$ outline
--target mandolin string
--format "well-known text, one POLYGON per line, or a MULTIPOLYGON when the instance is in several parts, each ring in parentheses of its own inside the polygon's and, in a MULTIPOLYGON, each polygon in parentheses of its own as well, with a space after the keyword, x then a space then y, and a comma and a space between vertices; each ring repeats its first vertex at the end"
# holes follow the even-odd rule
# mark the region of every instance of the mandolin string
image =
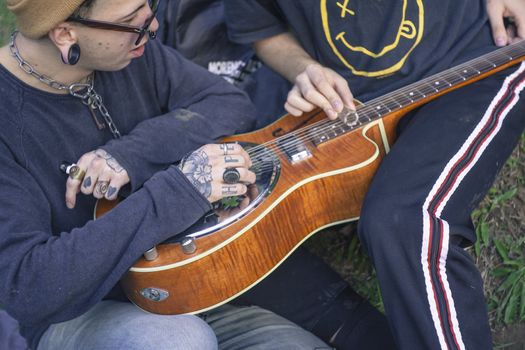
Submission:
MULTIPOLYGON (((504 47, 505 50, 499 50, 450 69, 417 82, 418 89, 411 85, 375 99, 368 102, 368 104, 357 110, 357 115, 365 115, 369 120, 363 124, 347 130, 344 133, 351 131, 356 128, 363 126, 398 109, 404 107, 398 101, 400 96, 413 102, 417 102, 408 97, 402 95, 409 91, 412 92, 415 90, 421 94, 423 98, 439 92, 443 92, 457 83, 469 80, 475 76, 466 77, 459 73, 461 71, 465 72, 465 69, 473 69, 478 75, 483 73, 490 68, 495 68, 516 58, 523 55, 523 51, 517 51, 518 56, 514 56, 514 51, 518 45, 504 47), (400 107, 395 107, 391 109, 387 107, 388 112, 382 115, 374 111, 373 105, 376 100, 383 101, 382 105, 387 105, 387 102, 393 101, 400 107), (448 86, 441 90, 434 87, 431 83, 441 82, 444 81, 448 86), (375 119, 370 118, 367 113, 373 110, 377 115, 375 119), (432 90, 427 93, 421 89, 426 86, 432 90), (502 51, 505 51, 506 58, 502 56, 502 51), (504 60, 499 63, 498 60, 504 60)), ((336 127, 342 127, 347 126, 344 122, 337 120, 332 121, 326 120, 322 123, 317 123, 296 132, 285 135, 282 139, 292 135, 298 138, 282 146, 289 147, 295 144, 301 144, 309 139, 302 137, 297 137, 300 132, 304 134, 323 124, 327 127, 320 130, 316 130, 318 134, 309 137, 312 139, 325 132, 336 127)), ((259 146, 267 145, 267 148, 273 149, 278 155, 283 153, 275 143, 278 139, 259 146)), ((269 164, 261 168, 257 169, 258 173, 272 169, 275 165, 269 164)), ((254 147, 249 151, 260 149, 261 147, 254 147)), ((520 42, 520 47, 525 42, 520 42)))
MULTIPOLYGON (((468 79, 459 73, 458 71, 467 68, 473 69, 475 71, 479 74, 481 73, 476 68, 471 65, 467 65, 467 63, 473 63, 477 64, 482 62, 466 62, 464 67, 461 65, 449 70, 430 77, 417 83, 420 87, 416 89, 415 86, 410 85, 404 88, 395 91, 391 94, 386 95, 379 98, 382 101, 386 101, 382 104, 386 105, 391 101, 397 104, 400 108, 404 106, 397 102, 400 96, 413 102, 415 101, 406 95, 407 91, 413 92, 414 90, 420 93, 423 97, 423 98, 430 94, 437 93, 445 90, 439 90, 429 83, 444 80, 450 87, 459 82, 465 81, 468 79), (425 87, 425 83, 427 85, 426 89, 430 88, 431 90, 427 92, 421 89, 425 87), (454 75, 460 76, 458 80, 453 80, 458 78, 454 75)), ((319 131, 325 131, 338 125, 334 124, 332 120, 324 124, 329 128, 319 131)), ((363 106, 362 111, 358 111, 361 115, 373 110, 372 108, 366 109, 367 106, 363 106)), ((480 67, 481 70, 499 65, 499 63, 495 64, 488 60, 489 66, 487 67, 480 67)), ((306 132, 318 126, 319 125, 313 125, 309 128, 305 128, 301 131, 306 132)), ((499 54, 489 55, 494 58, 501 58, 500 52, 499 54)), ((377 100, 375 99, 368 102, 368 106, 377 100)), ((385 106, 389 113, 393 110, 385 106)), ((502 63, 509 62, 505 58, 502 63)), ((506 57, 512 59, 511 55, 506 57)), ((372 121, 371 119, 366 122, 372 121)))
MULTIPOLYGON (((291 142, 283 143, 283 147, 291 147, 295 144, 308 141, 308 137, 304 137, 304 134, 320 126, 326 126, 317 130, 318 134, 322 134, 328 130, 346 126, 345 123, 339 120, 329 121, 325 120, 323 124, 319 124, 312 128, 306 128, 293 134, 296 138, 291 142)), ((428 95, 439 92, 439 89, 432 86, 428 81, 424 83, 420 84, 418 89, 406 89, 412 91, 416 90, 421 96, 418 98, 424 98, 428 95)), ((458 82, 467 80, 462 76, 455 72, 450 72, 450 74, 443 75, 436 81, 444 81, 450 87, 458 82)), ((397 109, 396 107, 402 108, 403 106, 397 102, 399 100, 399 96, 389 96, 389 98, 382 98, 381 100, 383 105, 390 106, 393 101, 397 106, 393 108, 386 107, 382 107, 382 109, 388 109, 388 113, 389 113, 397 109)), ((373 119, 369 116, 371 111, 374 110, 371 105, 368 109, 366 108, 357 109, 356 114, 358 116, 363 116, 367 118, 365 122, 371 122, 373 119)), ((274 142, 268 145, 278 153, 282 153, 276 146, 274 142)), ((264 171, 273 166, 272 164, 259 169, 259 171, 264 171)), ((380 113, 374 111, 375 116, 381 117, 380 113)), ((412 103, 414 100, 409 97, 404 97, 405 99, 409 99, 412 103)), ((259 153, 251 151, 251 155, 256 155, 259 153)), ((363 124, 363 118, 359 118, 359 122, 363 124)), ((360 127, 362 125, 356 125, 356 127, 360 127)), ((350 129, 345 132, 351 131, 353 129, 350 129)), ((419 97, 415 96, 413 97, 416 99, 419 97)), ((317 135, 312 136, 316 137, 317 135)))
MULTIPOLYGON (((405 95, 408 91, 412 92, 415 90, 421 94, 423 98, 431 94, 443 91, 435 88, 430 82, 434 82, 437 80, 444 80, 450 86, 457 83, 468 80, 469 79, 461 75, 458 71, 467 68, 473 69, 480 74, 482 73, 467 63, 479 64, 481 60, 474 62, 467 62, 448 71, 442 72, 416 83, 416 85, 421 85, 417 90, 415 86, 410 85, 404 88, 394 91, 390 94, 378 98, 370 101, 363 107, 361 111, 358 110, 358 114, 367 114, 367 112, 374 111, 374 114, 378 114, 370 105, 377 100, 384 101, 383 105, 387 105, 387 102, 393 101, 400 107, 404 107, 396 101, 399 100, 399 96, 405 95), (421 89, 426 83, 431 90, 427 92, 421 89), (453 82, 454 77, 453 75, 457 75, 461 78, 453 82)), ((332 121, 326 121, 325 124, 328 127, 317 131, 325 132, 331 128, 345 125, 344 123, 337 125, 332 121)), ((304 133, 318 126, 318 124, 314 124, 301 130, 304 133)), ((484 68, 480 67, 483 71, 484 69, 496 66, 492 62, 489 62, 489 66, 484 68)), ((501 58, 500 52, 499 54, 489 55, 493 58, 501 58)), ((389 113, 394 110, 385 106, 389 113)), ((410 97, 403 96, 403 98, 413 101, 410 97)), ((287 134, 283 138, 289 137, 293 134, 287 134)), ((508 62, 506 58, 502 63, 508 62)), ((252 150, 258 150, 255 146, 252 150)), ((385 115, 378 115, 379 118, 385 115)), ((511 56, 507 56, 507 58, 512 58, 511 56)), ((512 49, 514 47, 506 47, 512 49)), ((260 146, 266 146, 265 144, 260 146)))
MULTIPOLYGON (((519 47, 524 48, 525 40, 512 45, 500 49, 419 81, 367 102, 368 103, 355 111, 358 118, 363 115, 369 119, 364 122, 358 119, 360 124, 343 132, 346 133, 380 118, 400 108, 405 107, 398 102, 401 97, 408 100, 412 103, 418 100, 446 90, 452 87, 457 83, 470 80, 476 75, 465 77, 459 72, 471 69, 475 70, 478 75, 484 73, 485 70, 497 67, 514 59, 523 55, 523 50, 513 51, 519 47), (449 85, 443 89, 438 89, 434 87, 433 83, 440 82, 444 82, 449 85), (412 93, 417 92, 423 96, 419 97, 411 96, 416 98, 414 99, 407 97, 407 93, 412 93), (381 115, 376 110, 378 106, 389 111, 381 115), (388 107, 388 103, 394 101, 398 106, 391 109, 388 107), (432 89, 428 92, 424 91, 424 87, 432 89), (374 105, 379 101, 383 107, 374 105), (374 112, 374 116, 369 116, 370 112, 374 112), (481 63, 485 66, 480 67, 481 63), (516 52, 517 56, 513 56, 516 52)), ((294 146, 312 140, 330 130, 336 128, 348 127, 348 125, 339 119, 331 121, 326 119, 315 123, 295 132, 290 133, 270 141, 253 147, 249 149, 248 153, 253 157, 266 153, 270 154, 272 149, 276 154, 283 154, 282 149, 276 144, 282 140, 281 146, 285 148, 294 146), (290 142, 286 143, 285 139, 292 137, 295 139, 290 142), (312 130, 321 127, 319 130, 314 130, 318 133, 312 135, 312 130)), ((260 172, 274 168, 274 164, 270 164, 256 170, 260 172)))
MULTIPOLYGON (((305 128, 292 134, 297 138, 292 142, 283 145, 290 147, 298 143, 309 140, 308 139, 298 135, 303 134, 324 124, 327 127, 316 130, 320 134, 334 128, 346 126, 344 122, 337 120, 331 121, 325 120, 322 124, 320 123, 309 128, 305 128)), ((450 74, 442 76, 440 80, 444 80, 450 87, 458 82, 467 80, 462 76, 455 72, 450 72, 456 75, 460 75, 459 79, 450 74)), ((369 112, 373 110, 371 106, 367 109, 365 107, 358 109, 356 114, 369 118, 364 123, 373 121, 373 119, 368 116, 369 112)), ((440 90, 431 87, 431 91, 427 92, 419 88, 418 91, 424 99, 428 93, 436 93, 440 90)), ((383 104, 389 105, 390 100, 395 101, 399 108, 403 107, 396 101, 400 98, 390 97, 390 99, 382 98, 383 104)), ((253 155, 257 155, 257 151, 261 148, 252 148, 250 153, 253 155)), ((381 116, 378 112, 374 112, 375 116, 379 117, 381 116)), ((412 102, 411 103, 415 101, 408 97, 404 97, 412 102)), ((265 144, 266 148, 269 146, 275 146, 272 144, 265 144)), ((387 107, 389 113, 394 110, 387 107)), ((360 117, 360 123, 363 123, 363 119, 360 117)), ((411 90, 415 89, 407 89, 407 91, 411 90)), ((350 129, 345 132, 352 131, 350 129)), ((362 125, 355 125, 359 127, 362 125)), ((318 135, 314 135, 315 138, 318 135)))
MULTIPOLYGON (((364 125, 374 120, 367 115, 367 113, 374 110, 371 105, 377 100, 384 101, 382 105, 388 105, 387 102, 394 101, 399 107, 392 109, 386 107, 389 113, 403 107, 398 101, 400 96, 413 102, 417 102, 406 96, 406 92, 418 91, 424 99, 429 95, 445 91, 457 83, 469 80, 475 76, 466 77, 459 73, 461 70, 472 69, 477 72, 477 75, 490 68, 494 68, 515 59, 513 51, 518 45, 515 44, 470 61, 446 71, 436 74, 421 81, 398 90, 370 101, 360 110, 357 111, 357 115, 366 115, 369 119, 364 125), (440 81, 444 81, 449 86, 441 90, 434 87, 431 83, 435 83, 440 81), (425 86, 431 89, 428 93, 422 90, 425 86), (502 51, 507 58, 503 57, 502 51), (503 60, 501 63, 497 60, 503 60), (417 85, 418 89, 415 89, 417 85)), ((283 143, 283 146, 288 147, 302 143, 309 139, 302 137, 297 137, 300 133, 304 134, 319 126, 324 124, 325 128, 317 131, 317 135, 310 135, 311 138, 336 127, 348 126, 343 122, 339 120, 332 121, 325 120, 324 123, 317 123, 296 132, 285 135, 281 138, 295 136, 294 142, 283 143)), ((279 154, 283 153, 275 144, 280 138, 250 149, 254 155, 257 155, 257 151, 263 147, 274 149, 279 154)), ((382 117, 388 113, 382 115, 374 111, 377 117, 382 117)), ((517 51, 518 56, 523 55, 523 51, 517 51)), ((270 165, 260 170, 266 170, 274 165, 270 165)), ((344 132, 350 132, 353 129, 349 129, 344 132)), ((518 46, 522 46, 523 42, 520 42, 518 46)), ((355 126, 361 127, 362 125, 355 126)))

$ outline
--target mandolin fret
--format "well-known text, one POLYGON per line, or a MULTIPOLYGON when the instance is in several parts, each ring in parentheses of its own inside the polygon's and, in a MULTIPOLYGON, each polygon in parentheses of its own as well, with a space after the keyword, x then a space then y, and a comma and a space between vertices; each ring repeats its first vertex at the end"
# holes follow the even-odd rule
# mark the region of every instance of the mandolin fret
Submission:
POLYGON ((398 101, 397 97, 394 95, 392 95, 385 99, 384 104, 387 108, 391 110, 391 111, 396 110, 403 107, 403 104, 398 101))
POLYGON ((456 79, 460 79, 456 82, 463 82, 467 80, 468 78, 469 77, 465 76, 468 72, 465 70, 453 70, 451 73, 452 75, 453 73, 456 78, 456 79))
POLYGON ((421 92, 417 89, 411 89, 407 92, 405 93, 409 98, 415 102, 425 98, 426 96, 427 95, 421 92))
POLYGON ((410 97, 407 93, 400 93, 396 94, 395 98, 402 106, 406 106, 411 104, 415 101, 414 97, 410 97))
POLYGON ((326 126, 315 128, 312 130, 315 135, 315 143, 321 143, 352 130, 360 126, 379 119, 390 113, 400 110, 420 101, 431 97, 484 74, 488 73, 496 68, 515 60, 522 59, 525 54, 525 40, 517 43, 501 48, 442 72, 426 78, 397 90, 367 102, 365 105, 358 108, 358 120, 352 119, 349 124, 339 121, 339 127, 333 126, 326 126))
POLYGON ((486 59, 481 59, 483 60, 480 60, 474 64, 475 68, 482 74, 487 72, 497 67, 497 65, 491 61, 490 61, 486 59))
POLYGON ((382 116, 392 112, 392 109, 388 108, 388 106, 382 103, 378 103, 377 105, 372 105, 373 108, 374 106, 375 113, 376 111, 378 115, 382 116))
POLYGON ((373 121, 376 115, 373 111, 364 111, 359 113, 359 119, 362 124, 367 124, 373 121))
POLYGON ((513 46, 509 47, 509 49, 506 53, 511 56, 515 58, 517 58, 523 55, 525 50, 525 45, 522 41, 521 43, 518 43, 517 46, 513 46))

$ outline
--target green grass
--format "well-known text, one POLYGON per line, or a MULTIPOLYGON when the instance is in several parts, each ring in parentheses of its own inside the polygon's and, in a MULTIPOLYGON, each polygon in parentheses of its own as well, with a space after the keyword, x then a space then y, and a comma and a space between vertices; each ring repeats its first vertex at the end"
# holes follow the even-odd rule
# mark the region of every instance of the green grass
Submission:
POLYGON ((523 134, 520 142, 506 163, 496 183, 490 190, 480 207, 473 214, 473 219, 476 225, 476 232, 478 240, 472 253, 480 269, 485 272, 485 288, 489 311, 495 333, 509 326, 520 325, 525 328, 525 238, 524 234, 525 218, 525 134, 523 134))
POLYGON ((5 1, 2 1, 2 4, 0 6, 0 43, 2 46, 7 43, 10 34, 15 27, 15 22, 14 18, 7 10, 5 6, 5 1))

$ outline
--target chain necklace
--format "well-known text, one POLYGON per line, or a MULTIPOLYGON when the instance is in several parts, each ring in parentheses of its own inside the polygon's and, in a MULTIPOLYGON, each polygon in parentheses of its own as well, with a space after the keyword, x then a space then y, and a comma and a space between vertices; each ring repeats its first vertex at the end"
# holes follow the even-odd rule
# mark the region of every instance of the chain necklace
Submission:
POLYGON ((41 82, 49 86, 54 89, 61 91, 66 91, 71 95, 80 99, 82 103, 88 107, 99 130, 104 128, 107 124, 114 138, 119 139, 121 135, 107 109, 103 103, 102 97, 94 90, 94 73, 88 76, 86 83, 75 83, 67 85, 57 81, 48 76, 39 73, 26 61, 21 57, 15 42, 17 31, 12 33, 9 45, 10 53, 17 61, 19 66, 23 71, 39 80, 41 82), (100 122, 96 114, 97 109, 103 117, 105 122, 105 124, 100 122))

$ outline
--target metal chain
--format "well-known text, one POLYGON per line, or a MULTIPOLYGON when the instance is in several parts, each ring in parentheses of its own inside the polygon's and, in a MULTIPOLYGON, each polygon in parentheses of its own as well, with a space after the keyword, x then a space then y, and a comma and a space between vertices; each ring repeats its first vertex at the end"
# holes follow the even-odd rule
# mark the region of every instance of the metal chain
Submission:
POLYGON ((82 101, 85 104, 89 106, 92 110, 98 109, 100 113, 103 117, 106 124, 109 128, 114 137, 118 139, 122 136, 113 121, 107 109, 103 103, 102 97, 98 94, 92 89, 88 89, 90 94, 87 99, 82 101))
POLYGON ((67 91, 70 95, 80 99, 84 105, 88 106, 93 111, 98 110, 103 117, 106 124, 109 128, 114 138, 119 139, 121 135, 112 118, 104 104, 102 98, 94 89, 94 72, 87 79, 87 83, 75 83, 67 85, 57 81, 46 75, 38 73, 33 67, 33 66, 23 59, 20 54, 15 42, 17 31, 16 31, 11 34, 9 45, 10 53, 17 61, 19 66, 23 71, 39 80, 41 82, 55 89, 62 91, 67 91))

